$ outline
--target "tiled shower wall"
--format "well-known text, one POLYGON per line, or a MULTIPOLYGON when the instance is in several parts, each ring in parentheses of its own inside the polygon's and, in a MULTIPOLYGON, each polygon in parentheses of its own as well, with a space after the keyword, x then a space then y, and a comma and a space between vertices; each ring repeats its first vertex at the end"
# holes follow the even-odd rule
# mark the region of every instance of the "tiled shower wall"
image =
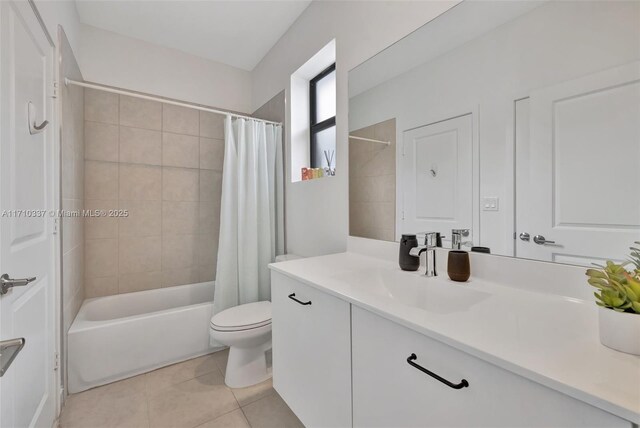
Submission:
POLYGON ((391 241, 395 241, 396 179, 396 119, 390 119, 355 131, 351 135, 391 142, 389 146, 382 144, 352 139, 349 140, 349 235, 391 241))
POLYGON ((85 218, 85 293, 88 298, 214 280, 216 267, 224 144, 224 116, 96 90, 85 90, 85 209, 98 210, 117 215, 85 218), (116 216, 124 210, 128 210, 128 216, 116 216))

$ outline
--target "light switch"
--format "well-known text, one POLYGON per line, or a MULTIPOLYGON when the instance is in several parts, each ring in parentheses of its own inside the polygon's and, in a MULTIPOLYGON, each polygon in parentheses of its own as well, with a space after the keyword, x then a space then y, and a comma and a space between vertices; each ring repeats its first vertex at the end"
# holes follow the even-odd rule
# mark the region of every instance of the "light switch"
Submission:
POLYGON ((483 211, 499 211, 499 198, 495 197, 487 197, 482 199, 482 205, 483 211))

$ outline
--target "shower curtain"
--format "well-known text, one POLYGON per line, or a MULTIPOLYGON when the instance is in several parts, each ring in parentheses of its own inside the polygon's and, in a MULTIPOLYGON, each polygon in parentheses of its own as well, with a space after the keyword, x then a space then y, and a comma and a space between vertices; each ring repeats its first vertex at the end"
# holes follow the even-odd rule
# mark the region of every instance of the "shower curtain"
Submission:
POLYGON ((270 299, 271 293, 269 269, 267 265, 275 260, 275 256, 284 253, 284 187, 281 125, 266 124, 261 121, 238 118, 234 119, 228 115, 225 121, 225 147, 223 169, 220 228, 214 298, 214 314, 237 305, 270 299))

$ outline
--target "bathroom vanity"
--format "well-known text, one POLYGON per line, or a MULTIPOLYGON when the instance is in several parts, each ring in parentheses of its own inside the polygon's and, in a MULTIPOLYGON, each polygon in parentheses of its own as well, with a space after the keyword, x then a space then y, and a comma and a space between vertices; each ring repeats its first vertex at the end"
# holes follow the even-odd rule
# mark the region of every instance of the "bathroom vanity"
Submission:
POLYGON ((640 423, 640 358, 609 349, 599 343, 596 305, 579 291, 585 288, 580 268, 476 254, 471 262, 476 273, 468 283, 453 283, 445 275, 427 279, 422 272, 401 272, 394 257, 396 244, 350 237, 349 252, 273 264, 272 273, 274 387, 306 426, 406 427, 451 426, 556 426, 631 427, 640 423), (538 275, 546 276, 552 284, 537 285, 538 275), (376 251, 359 251, 375 245, 376 251))
MULTIPOLYGON (((407 427, 480 426, 637 427, 640 422, 640 358, 612 350, 599 343, 598 308, 584 272, 587 266, 625 259, 634 241, 640 241, 640 194, 637 190, 640 123, 640 28, 637 23, 640 3, 603 1, 497 2, 464 1, 349 71, 349 244, 343 253, 272 265, 274 387, 306 426, 407 427), (477 247, 493 255, 471 253, 471 281, 456 284, 447 278, 446 249, 436 249, 440 276, 426 277, 424 262, 418 272, 402 272, 398 266, 398 239, 418 233, 440 236, 443 247, 467 250, 477 247)), ((417 245, 430 243, 420 235, 417 245)))

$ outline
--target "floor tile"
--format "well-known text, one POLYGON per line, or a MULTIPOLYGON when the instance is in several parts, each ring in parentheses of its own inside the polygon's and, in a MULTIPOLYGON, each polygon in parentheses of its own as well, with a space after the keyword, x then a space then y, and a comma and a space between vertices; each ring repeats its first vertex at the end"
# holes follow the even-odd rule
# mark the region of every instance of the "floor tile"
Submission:
POLYGON ((90 399, 80 394, 69 396, 59 423, 61 428, 149 428, 147 401, 145 395, 140 393, 128 394, 114 394, 92 395, 90 399))
POLYGON ((275 393, 245 406, 242 409, 252 428, 304 428, 303 424, 299 420, 277 393, 275 393))
POLYGON ((104 388, 107 394, 117 394, 146 393, 146 375, 142 374, 106 385, 100 388, 104 388))
POLYGON ((226 366, 229 352, 229 348, 217 352, 213 354, 212 354, 215 361, 218 367, 222 374, 225 374, 226 370, 226 366))
POLYGON ((214 419, 239 407, 231 390, 224 385, 224 380, 220 372, 216 371, 203 376, 167 387, 158 391, 148 393, 150 426, 154 428, 170 427, 191 428, 214 419))
POLYGON ((231 412, 221 416, 213 420, 199 426, 197 428, 251 428, 241 409, 238 409, 231 412))
POLYGON ((273 388, 272 378, 266 381, 249 387, 243 388, 236 388, 232 389, 233 394, 241 407, 251 403, 269 395, 275 392, 273 388))
POLYGON ((285 428, 303 426, 273 389, 271 380, 247 388, 229 389, 224 383, 224 371, 229 350, 224 350, 170 366, 141 375, 72 395, 67 399, 60 420, 60 428, 160 428, 165 427, 188 428, 209 428, 228 427, 232 428, 265 427, 285 428))
POLYGON ((213 372, 219 372, 219 371, 212 353, 204 356, 162 368, 146 374, 146 383, 147 391, 151 392, 213 372))
POLYGON ((190 360, 195 376, 195 377, 199 377, 212 372, 221 372, 219 369, 215 360, 215 354, 210 354, 190 360))

